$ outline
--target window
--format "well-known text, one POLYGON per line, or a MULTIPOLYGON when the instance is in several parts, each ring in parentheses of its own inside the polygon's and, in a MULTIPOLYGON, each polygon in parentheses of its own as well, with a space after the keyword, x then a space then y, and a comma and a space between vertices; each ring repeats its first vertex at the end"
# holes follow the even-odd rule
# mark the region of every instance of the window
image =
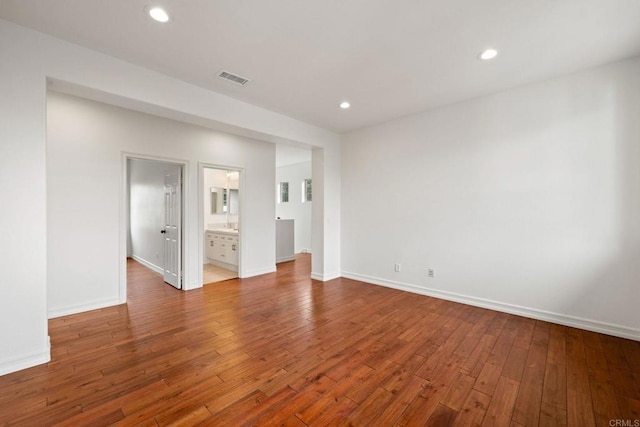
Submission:
POLYGON ((278 196, 278 203, 285 203, 289 202, 289 183, 287 182, 281 182, 279 183, 278 196))
POLYGON ((312 180, 310 179, 306 179, 302 181, 302 201, 303 203, 312 201, 312 180))

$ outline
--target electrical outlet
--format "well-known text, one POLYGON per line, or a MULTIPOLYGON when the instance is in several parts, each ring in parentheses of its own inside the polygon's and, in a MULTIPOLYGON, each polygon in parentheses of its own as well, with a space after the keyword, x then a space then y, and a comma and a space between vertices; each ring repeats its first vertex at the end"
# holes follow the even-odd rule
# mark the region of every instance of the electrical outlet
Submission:
POLYGON ((433 278, 435 277, 435 273, 434 269, 429 268, 427 271, 428 273, 428 277, 433 278))
POLYGON ((399 264, 395 264, 394 268, 395 272, 400 272, 401 270, 401 265, 399 264))

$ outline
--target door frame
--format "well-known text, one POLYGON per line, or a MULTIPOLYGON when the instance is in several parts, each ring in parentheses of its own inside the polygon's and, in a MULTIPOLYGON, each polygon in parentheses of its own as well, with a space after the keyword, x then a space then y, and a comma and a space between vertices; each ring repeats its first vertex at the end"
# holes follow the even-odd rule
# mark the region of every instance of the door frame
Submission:
POLYGON ((182 212, 182 216, 181 220, 182 224, 181 253, 182 268, 182 290, 188 290, 188 272, 185 266, 185 259, 189 259, 187 252, 190 246, 186 220, 189 214, 189 207, 187 201, 190 197, 189 178, 189 161, 181 159, 158 156, 128 152, 121 152, 121 186, 120 203, 119 226, 119 252, 120 264, 119 273, 119 302, 122 304, 127 302, 127 236, 130 224, 129 211, 129 194, 130 186, 128 177, 129 175, 128 160, 144 160, 175 164, 181 167, 182 181, 181 202, 182 212))
POLYGON ((243 209, 245 193, 245 169, 241 167, 216 164, 204 162, 198 162, 198 189, 199 193, 198 202, 198 271, 198 282, 199 286, 203 286, 203 267, 205 258, 204 251, 205 238, 204 201, 204 169, 214 169, 239 172, 238 193, 239 193, 238 202, 238 226, 239 230, 238 237, 239 248, 238 259, 238 278, 244 278, 243 261, 244 255, 243 246, 244 234, 243 217, 243 209))

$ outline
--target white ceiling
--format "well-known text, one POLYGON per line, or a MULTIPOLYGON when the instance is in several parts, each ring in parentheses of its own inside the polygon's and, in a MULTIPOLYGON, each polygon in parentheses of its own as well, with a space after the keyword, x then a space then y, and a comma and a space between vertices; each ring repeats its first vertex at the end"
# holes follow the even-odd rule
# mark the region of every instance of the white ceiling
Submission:
POLYGON ((0 17, 251 103, 339 132, 344 132, 424 110, 640 54, 640 0, 236 0, 0 0, 0 17), (143 9, 152 4, 165 6, 172 16, 171 23, 162 24, 149 20, 143 9), (246 87, 240 87, 215 78, 221 68, 253 80, 246 87), (489 45, 500 50, 499 57, 489 62, 480 61, 476 56, 489 45), (352 109, 342 111, 337 104, 346 99, 352 103, 352 109))

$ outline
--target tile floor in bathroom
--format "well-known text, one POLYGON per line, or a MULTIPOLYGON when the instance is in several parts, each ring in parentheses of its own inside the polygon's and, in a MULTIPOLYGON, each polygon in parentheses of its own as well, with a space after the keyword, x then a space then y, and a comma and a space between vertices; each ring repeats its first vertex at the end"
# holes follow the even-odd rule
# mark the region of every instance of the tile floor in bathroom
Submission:
POLYGON ((238 276, 237 272, 229 270, 216 266, 212 264, 203 264, 203 284, 209 284, 223 281, 235 278, 239 277, 238 276))

